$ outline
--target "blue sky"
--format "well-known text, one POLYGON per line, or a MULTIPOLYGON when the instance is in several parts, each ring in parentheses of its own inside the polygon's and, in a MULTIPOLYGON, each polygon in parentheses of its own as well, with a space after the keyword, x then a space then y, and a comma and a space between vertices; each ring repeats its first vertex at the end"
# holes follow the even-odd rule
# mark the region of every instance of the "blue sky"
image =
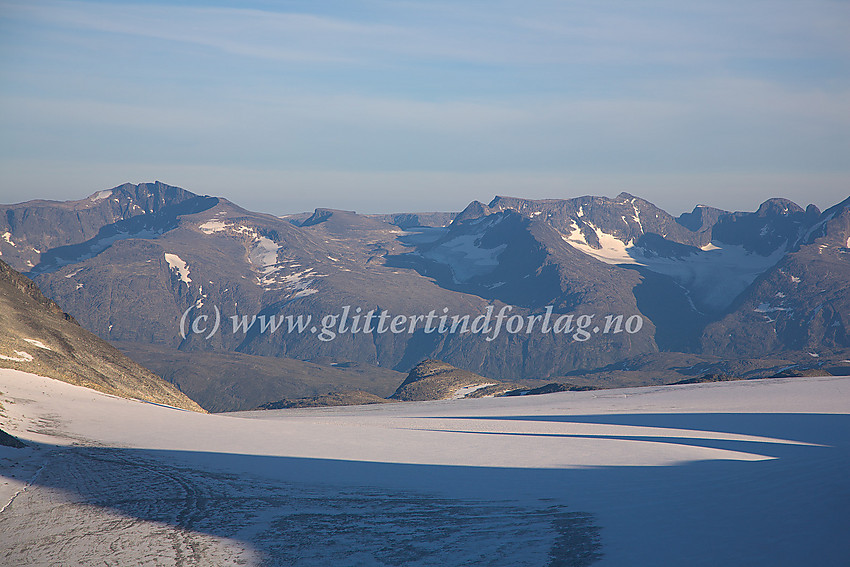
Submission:
POLYGON ((825 207, 850 194, 850 1, 726 1, 469 1, 107 2, 0 2, 0 203, 35 198, 73 199, 122 183, 160 180, 201 193, 221 195, 252 209, 284 214, 324 206, 369 212, 460 209, 473 199, 486 201, 496 194, 541 198, 632 192, 676 214, 700 202, 729 209, 754 210, 767 197, 780 196, 825 207))

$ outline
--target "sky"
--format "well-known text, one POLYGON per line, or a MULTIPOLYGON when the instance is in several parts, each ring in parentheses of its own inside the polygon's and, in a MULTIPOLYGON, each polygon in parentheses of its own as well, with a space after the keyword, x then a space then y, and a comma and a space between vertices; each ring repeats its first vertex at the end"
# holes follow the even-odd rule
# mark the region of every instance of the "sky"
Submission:
POLYGON ((328 207, 369 212, 460 210, 472 200, 489 201, 495 194, 545 199, 632 192, 676 215, 701 203, 731 210, 755 210, 760 202, 776 196, 826 208, 850 195, 850 4, 847 0, 719 0, 695 2, 676 0, 375 1, 365 0, 158 2, 0 0, 0 203, 12 203, 34 198, 75 199, 128 182, 162 181, 197 193, 223 196, 249 209, 281 214, 328 207))

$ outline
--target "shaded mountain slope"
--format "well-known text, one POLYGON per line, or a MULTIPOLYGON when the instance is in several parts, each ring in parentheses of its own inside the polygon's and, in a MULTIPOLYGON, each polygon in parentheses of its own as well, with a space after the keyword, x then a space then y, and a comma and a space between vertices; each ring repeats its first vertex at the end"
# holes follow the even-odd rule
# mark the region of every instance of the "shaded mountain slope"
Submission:
POLYGON ((731 354, 739 356, 762 356, 766 353, 805 350, 814 358, 850 349, 850 290, 850 203, 849 199, 827 210, 800 236, 796 247, 775 266, 761 276, 739 299, 731 312, 706 328, 702 341, 704 352, 712 354, 731 354))
POLYGON ((249 410, 270 402, 305 398, 335 392, 362 390, 381 398, 389 396, 404 378, 404 374, 388 369, 355 362, 334 362, 329 360, 305 361, 286 358, 266 357, 234 352, 181 351, 168 347, 135 343, 115 342, 116 346, 136 361, 148 368, 189 395, 208 411, 215 412, 249 410))
POLYGON ((199 406, 176 388, 125 356, 112 346, 83 328, 71 317, 63 312, 56 303, 44 297, 32 281, 13 270, 0 259, 0 367, 16 369, 45 376, 122 397, 139 399, 202 412, 199 406))

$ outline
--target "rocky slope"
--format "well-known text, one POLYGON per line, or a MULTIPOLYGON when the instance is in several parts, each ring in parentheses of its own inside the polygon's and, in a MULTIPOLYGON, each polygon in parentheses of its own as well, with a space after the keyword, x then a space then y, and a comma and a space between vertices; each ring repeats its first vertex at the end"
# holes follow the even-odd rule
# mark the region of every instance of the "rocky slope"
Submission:
POLYGON ((331 392, 327 394, 300 398, 279 400, 279 401, 262 404, 258 409, 264 409, 271 410, 316 407, 324 407, 379 404, 394 401, 386 399, 364 391, 354 390, 356 391, 336 392, 331 392))
POLYGON ((15 271, 0 259, 0 367, 16 369, 41 375, 122 397, 138 399, 196 411, 203 411, 199 406, 176 388, 125 356, 111 345, 84 329, 70 316, 64 313, 56 303, 44 297, 33 282, 15 271))
MULTIPOLYGON (((390 398, 402 401, 420 401, 461 398, 489 386, 495 386, 494 382, 474 373, 457 368, 440 360, 427 359, 418 364, 410 371, 409 375, 390 398)), ((512 385, 505 383, 503 391, 513 389, 512 385)))

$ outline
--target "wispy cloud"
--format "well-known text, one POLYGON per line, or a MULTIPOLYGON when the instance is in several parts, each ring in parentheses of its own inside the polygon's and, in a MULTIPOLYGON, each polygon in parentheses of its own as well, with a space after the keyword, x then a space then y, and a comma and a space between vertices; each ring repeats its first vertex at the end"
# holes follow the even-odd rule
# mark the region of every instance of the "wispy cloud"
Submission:
POLYGON ((726 0, 705 4, 664 1, 634 3, 623 0, 605 3, 604 9, 596 2, 461 2, 457 3, 393 2, 354 2, 372 6, 365 19, 354 10, 334 17, 311 13, 312 3, 291 4, 299 9, 288 11, 237 7, 212 7, 157 4, 100 3, 57 0, 3 3, 5 16, 84 30, 200 45, 243 56, 309 62, 391 61, 404 56, 494 64, 679 62, 730 59, 745 57, 768 58, 850 54, 845 24, 850 18, 850 6, 845 2, 815 0, 804 4, 793 0, 754 1, 743 4, 726 0))
POLYGON ((306 14, 270 12, 252 9, 155 5, 109 4, 58 1, 9 5, 7 16, 78 29, 203 46, 242 56, 301 62, 350 62, 353 58, 338 47, 347 38, 358 37, 365 38, 399 34, 400 30, 387 26, 360 24, 306 14))
MULTIPOLYGON (((248 3, 211 7, 191 4, 0 0, 0 151, 19 166, 72 160, 114 172, 121 165, 145 163, 206 182, 212 178, 199 173, 204 165, 234 172, 312 172, 297 179, 327 179, 316 172, 358 172, 352 179, 365 187, 402 172, 436 172, 418 177, 438 183, 449 172, 479 188, 493 172, 518 171, 532 179, 574 179, 598 188, 630 175, 644 179, 692 175, 695 180, 737 174, 744 183, 773 176, 844 175, 850 183, 850 39, 850 3, 827 0, 688 3, 660 0, 640 2, 464 0, 459 2, 387 1, 248 3)), ((0 200, 21 187, 0 178, 0 200)), ((340 183, 317 183, 317 191, 339 192, 340 183)), ((404 178, 409 187, 421 187, 412 174, 404 178)))

